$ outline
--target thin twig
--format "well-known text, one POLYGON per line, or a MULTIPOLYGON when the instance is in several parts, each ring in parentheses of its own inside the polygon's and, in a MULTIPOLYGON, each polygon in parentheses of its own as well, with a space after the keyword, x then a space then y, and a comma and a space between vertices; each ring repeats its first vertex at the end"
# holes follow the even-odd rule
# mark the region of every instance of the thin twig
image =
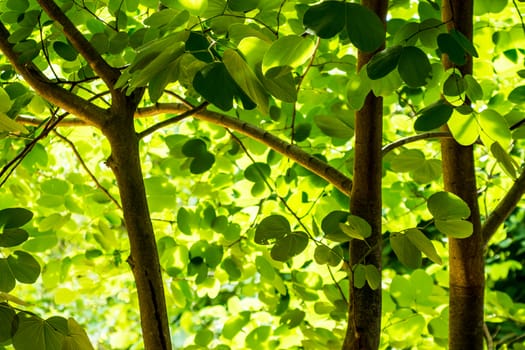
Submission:
POLYGON ((54 130, 54 133, 64 142, 69 146, 75 155, 82 167, 95 184, 97 188, 101 190, 118 208, 122 210, 122 208, 120 204, 116 198, 110 194, 110 192, 103 186, 101 184, 93 173, 89 168, 83 159, 81 155, 76 147, 73 142, 63 135, 58 132, 59 131, 54 130))
POLYGON ((410 143, 426 139, 435 138, 453 137, 449 132, 429 132, 406 137, 397 140, 387 145, 382 148, 382 155, 383 157, 389 152, 395 149, 410 143))

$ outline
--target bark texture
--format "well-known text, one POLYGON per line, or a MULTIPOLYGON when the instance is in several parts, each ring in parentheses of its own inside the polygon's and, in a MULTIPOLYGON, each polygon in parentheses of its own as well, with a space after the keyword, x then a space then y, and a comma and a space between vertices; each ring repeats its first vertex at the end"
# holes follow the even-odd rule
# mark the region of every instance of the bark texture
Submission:
MULTIPOLYGON (((353 239, 350 243, 350 266, 357 264, 374 264, 381 272, 381 255, 382 243, 381 216, 382 202, 381 189, 382 167, 382 128, 383 106, 382 98, 369 93, 362 109, 356 112, 355 119, 354 176, 351 197, 350 212, 365 219, 372 226, 372 234, 367 240, 368 245, 361 241, 353 239)), ((362 288, 354 288, 351 282, 350 292, 348 324, 347 331, 343 346, 343 350, 374 349, 379 348, 381 319, 381 287, 373 291, 367 284, 362 288)), ((388 0, 363 0, 362 4, 371 9, 385 22, 387 10, 388 0)), ((366 64, 374 54, 358 52, 358 70, 366 64)))
MULTIPOLYGON (((450 278, 449 311, 449 349, 453 350, 476 349, 483 349, 484 267, 484 249, 477 195, 475 164, 472 146, 466 147, 459 145, 454 139, 446 138, 441 141, 442 149, 443 171, 445 189, 461 197, 470 207, 471 215, 469 219, 473 225, 473 234, 467 239, 449 239, 449 274, 450 278)), ((472 41, 473 34, 473 0, 445 0, 442 7, 442 18, 449 30, 453 28, 459 31, 472 41)), ((472 57, 468 57, 467 63, 459 68, 462 74, 472 74, 472 57)), ((452 68, 453 64, 445 54, 442 62, 445 68, 452 68)))

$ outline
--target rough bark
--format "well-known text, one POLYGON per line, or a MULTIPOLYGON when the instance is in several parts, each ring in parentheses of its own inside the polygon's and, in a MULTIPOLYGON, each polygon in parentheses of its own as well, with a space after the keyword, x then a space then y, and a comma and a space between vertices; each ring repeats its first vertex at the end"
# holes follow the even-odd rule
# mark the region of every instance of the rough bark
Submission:
MULTIPOLYGON (((370 93, 366 98, 363 108, 356 112, 355 120, 354 175, 351 196, 350 212, 365 219, 372 226, 372 234, 367 240, 367 244, 358 240, 351 240, 350 245, 350 266, 357 264, 374 264, 381 272, 381 250, 382 246, 381 223, 381 211, 382 205, 381 188, 382 166, 382 130, 383 102, 381 97, 377 97, 370 93)), ((381 287, 373 291, 367 284, 362 288, 354 288, 351 282, 350 291, 348 326, 343 346, 343 350, 374 349, 379 348, 381 319, 381 287)), ((388 1, 382 0, 363 0, 362 4, 370 8, 385 22, 386 17, 388 1)), ((374 54, 358 52, 358 69, 364 66, 374 54)))
POLYGON ((128 261, 135 279, 138 296, 144 345, 146 350, 171 350, 171 343, 163 283, 157 247, 149 212, 141 167, 139 149, 139 139, 134 129, 133 120, 135 103, 120 103, 114 100, 112 109, 113 117, 111 122, 103 126, 102 130, 110 144, 112 153, 107 163, 115 174, 120 194, 126 227, 130 244, 130 254, 128 261))
MULTIPOLYGON (((484 294, 484 265, 483 242, 478 204, 475 169, 475 164, 472 146, 466 147, 459 145, 454 139, 446 138, 441 140, 442 150, 443 172, 445 189, 461 197, 470 206, 471 214, 469 219, 473 225, 473 234, 467 239, 449 239, 449 278, 450 282, 449 301, 449 350, 483 349, 483 316, 484 294)), ((455 28, 472 41, 473 0, 445 0, 442 7, 442 19, 450 29, 455 28)), ((472 73, 472 58, 470 57, 464 66, 458 67, 463 75, 472 73)), ((443 63, 445 68, 453 67, 453 63, 444 54, 443 63)))

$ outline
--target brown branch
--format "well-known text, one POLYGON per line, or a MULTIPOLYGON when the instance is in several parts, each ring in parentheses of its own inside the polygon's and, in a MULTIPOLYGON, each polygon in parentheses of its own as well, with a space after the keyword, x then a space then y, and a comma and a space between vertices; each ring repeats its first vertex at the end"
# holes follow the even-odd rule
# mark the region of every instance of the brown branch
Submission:
POLYGON ((449 132, 429 132, 406 137, 397 140, 387 145, 382 148, 382 155, 383 157, 389 152, 396 148, 406 145, 406 144, 426 139, 437 138, 452 137, 449 132))
MULTIPOLYGON (((240 133, 260 142, 277 152, 287 157, 324 179, 330 183, 343 193, 349 196, 352 186, 352 181, 345 175, 338 170, 319 159, 302 150, 300 147, 289 143, 277 137, 270 132, 244 121, 237 119, 218 113, 206 110, 203 110, 193 115, 196 119, 207 121, 240 133)), ((187 110, 185 106, 178 104, 162 103, 155 106, 143 108, 139 108, 135 116, 155 115, 161 113, 171 113, 175 114, 182 113, 187 110)))
POLYGON ((112 88, 119 77, 120 73, 118 69, 112 67, 108 64, 91 44, 64 13, 55 3, 53 0, 37 0, 41 7, 51 19, 59 23, 62 27, 62 31, 66 37, 73 46, 86 60, 90 66, 100 77, 110 89, 112 88))
POLYGON ((486 219, 482 227, 482 233, 485 246, 486 246, 499 227, 509 216, 516 207, 525 192, 525 169, 523 169, 520 175, 511 187, 486 219))
POLYGON ((82 167, 95 184, 97 188, 101 190, 118 208, 122 210, 122 207, 116 198, 110 194, 108 190, 101 184, 93 173, 87 165, 76 147, 73 142, 66 137, 55 130, 54 129, 54 133, 64 142, 69 146, 78 160, 82 167))
POLYGON ((5 55, 12 65, 30 86, 42 97, 51 103, 84 120, 85 123, 99 126, 109 117, 108 113, 103 109, 95 105, 64 89, 58 85, 52 82, 31 62, 23 63, 19 60, 19 54, 13 50, 13 46, 8 40, 10 34, 5 26, 0 21, 0 50, 5 55))

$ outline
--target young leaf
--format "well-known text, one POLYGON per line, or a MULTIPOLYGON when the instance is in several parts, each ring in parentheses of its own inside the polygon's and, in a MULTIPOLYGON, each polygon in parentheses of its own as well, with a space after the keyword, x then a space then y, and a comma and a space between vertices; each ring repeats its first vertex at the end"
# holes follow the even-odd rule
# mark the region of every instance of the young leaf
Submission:
POLYGON ((442 258, 438 255, 436 250, 430 239, 428 239, 419 229, 413 228, 406 231, 405 233, 407 237, 413 245, 426 255, 430 260, 437 264, 442 264, 442 258))
POLYGON ((478 125, 476 119, 472 114, 466 115, 459 113, 455 109, 447 123, 448 127, 454 138, 458 143, 464 146, 472 145, 475 141, 476 142, 479 136, 479 130, 478 125))
POLYGON ((287 234, 291 233, 291 229, 288 220, 284 216, 278 215, 272 215, 263 219, 259 224, 256 229, 254 239, 255 243, 259 244, 264 245, 270 244, 269 240, 278 240, 282 238, 287 234))
POLYGON ((353 3, 346 3, 346 27, 350 41, 360 50, 367 52, 371 52, 379 48, 384 43, 386 34, 384 26, 377 14, 368 8, 359 4, 353 3))
POLYGON ((283 262, 299 254, 307 247, 308 241, 308 237, 305 232, 296 231, 298 232, 293 232, 286 235, 282 238, 278 239, 274 246, 272 248, 270 253, 272 258, 277 261, 283 262))
POLYGON ((424 86, 429 81, 432 76, 432 67, 426 54, 420 49, 414 46, 404 47, 400 55, 397 68, 400 75, 404 82, 410 87, 417 87, 424 86))
POLYGON ((403 50, 403 46, 397 45, 385 49, 375 54, 367 65, 367 72, 369 79, 376 80, 386 76, 397 67, 399 59, 403 50))
POLYGON ((396 255, 401 263, 410 268, 417 268, 421 266, 422 260, 421 252, 408 238, 405 234, 397 233, 391 233, 390 238, 390 243, 393 250, 396 255))
POLYGON ((428 209, 436 220, 459 220, 468 218, 470 215, 470 210, 468 206, 461 198, 454 194, 449 192, 442 191, 432 194, 428 200, 427 205, 428 209))
POLYGON ((338 1, 324 1, 322 3, 309 7, 303 17, 303 22, 304 26, 312 30, 321 38, 330 38, 338 34, 344 27, 346 19, 345 16, 345 3, 338 1))
POLYGON ((418 131, 429 131, 437 128, 445 124, 450 118, 452 114, 454 109, 447 102, 443 100, 439 100, 439 101, 423 109, 419 112, 420 116, 419 116, 414 124, 414 129, 418 131))

